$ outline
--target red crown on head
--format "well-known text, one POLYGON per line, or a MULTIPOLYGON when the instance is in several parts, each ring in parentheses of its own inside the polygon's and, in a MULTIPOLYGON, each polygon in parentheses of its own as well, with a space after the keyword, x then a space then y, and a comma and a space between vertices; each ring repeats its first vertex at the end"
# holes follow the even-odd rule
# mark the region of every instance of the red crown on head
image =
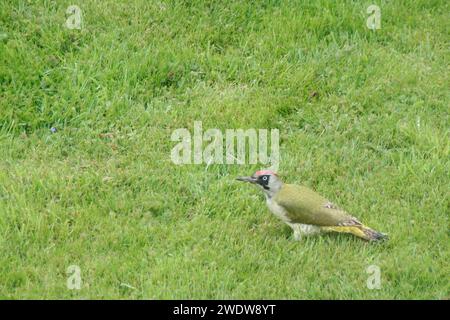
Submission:
POLYGON ((261 171, 256 171, 255 174, 255 176, 268 175, 272 175, 279 176, 276 173, 270 170, 259 170, 261 171))

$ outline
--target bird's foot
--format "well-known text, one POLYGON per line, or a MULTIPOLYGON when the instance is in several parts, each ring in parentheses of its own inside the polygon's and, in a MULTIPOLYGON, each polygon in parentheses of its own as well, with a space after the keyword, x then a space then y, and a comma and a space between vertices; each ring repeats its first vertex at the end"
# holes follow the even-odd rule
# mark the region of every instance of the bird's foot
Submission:
POLYGON ((302 239, 302 233, 296 230, 295 230, 293 234, 294 240, 297 241, 301 241, 302 239))

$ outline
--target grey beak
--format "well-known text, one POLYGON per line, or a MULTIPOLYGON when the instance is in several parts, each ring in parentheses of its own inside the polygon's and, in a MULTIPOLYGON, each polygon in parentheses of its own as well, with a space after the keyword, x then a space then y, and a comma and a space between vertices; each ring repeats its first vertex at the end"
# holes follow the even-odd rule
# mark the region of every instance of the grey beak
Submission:
POLYGON ((256 183, 257 179, 253 177, 237 177, 236 180, 246 182, 252 183, 256 183))

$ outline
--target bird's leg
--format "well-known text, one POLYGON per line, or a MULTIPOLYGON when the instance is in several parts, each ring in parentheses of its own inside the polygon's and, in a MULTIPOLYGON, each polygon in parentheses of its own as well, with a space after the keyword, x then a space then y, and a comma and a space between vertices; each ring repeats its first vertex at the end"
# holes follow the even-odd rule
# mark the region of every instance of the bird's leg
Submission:
POLYGON ((302 240, 302 236, 301 232, 297 231, 299 230, 294 230, 294 234, 293 234, 295 241, 300 241, 302 240))
POLYGON ((294 232, 294 238, 296 241, 300 241, 304 236, 311 236, 317 234, 321 232, 321 230, 319 227, 311 225, 307 225, 298 223, 296 224, 289 224, 293 230, 294 232))
POLYGON ((293 230, 294 231, 293 236, 296 241, 301 241, 302 239, 302 232, 300 226, 301 225, 295 224, 293 225, 291 225, 291 226, 293 230))

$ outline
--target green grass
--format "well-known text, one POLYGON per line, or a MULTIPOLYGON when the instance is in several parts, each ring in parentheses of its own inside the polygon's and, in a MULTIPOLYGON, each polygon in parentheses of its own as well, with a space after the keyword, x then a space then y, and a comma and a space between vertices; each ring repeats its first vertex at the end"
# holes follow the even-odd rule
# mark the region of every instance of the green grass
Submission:
POLYGON ((208 298, 442 299, 449 298, 449 137, 449 6, 446 0, 374 1, 381 8, 382 28, 373 32, 366 27, 366 9, 373 1, 236 1, 209 1, 193 5, 188 1, 31 1, 3 0, 0 11, 0 160, 0 298, 135 298, 139 299, 208 298), (175 128, 192 128, 195 120, 203 121, 203 128, 279 128, 281 137, 281 160, 279 172, 286 182, 308 185, 340 205, 368 225, 391 236, 387 243, 373 245, 347 235, 326 235, 295 242, 289 229, 268 212, 259 190, 233 180, 261 168, 256 165, 174 165, 169 154, 175 144, 169 137, 175 128), (83 30, 70 30, 65 27, 66 7, 75 3, 83 10, 83 30), (66 269, 71 265, 79 265, 83 282, 81 290, 68 290, 66 269), (372 264, 380 266, 382 283, 380 290, 368 290, 366 268, 372 264))

